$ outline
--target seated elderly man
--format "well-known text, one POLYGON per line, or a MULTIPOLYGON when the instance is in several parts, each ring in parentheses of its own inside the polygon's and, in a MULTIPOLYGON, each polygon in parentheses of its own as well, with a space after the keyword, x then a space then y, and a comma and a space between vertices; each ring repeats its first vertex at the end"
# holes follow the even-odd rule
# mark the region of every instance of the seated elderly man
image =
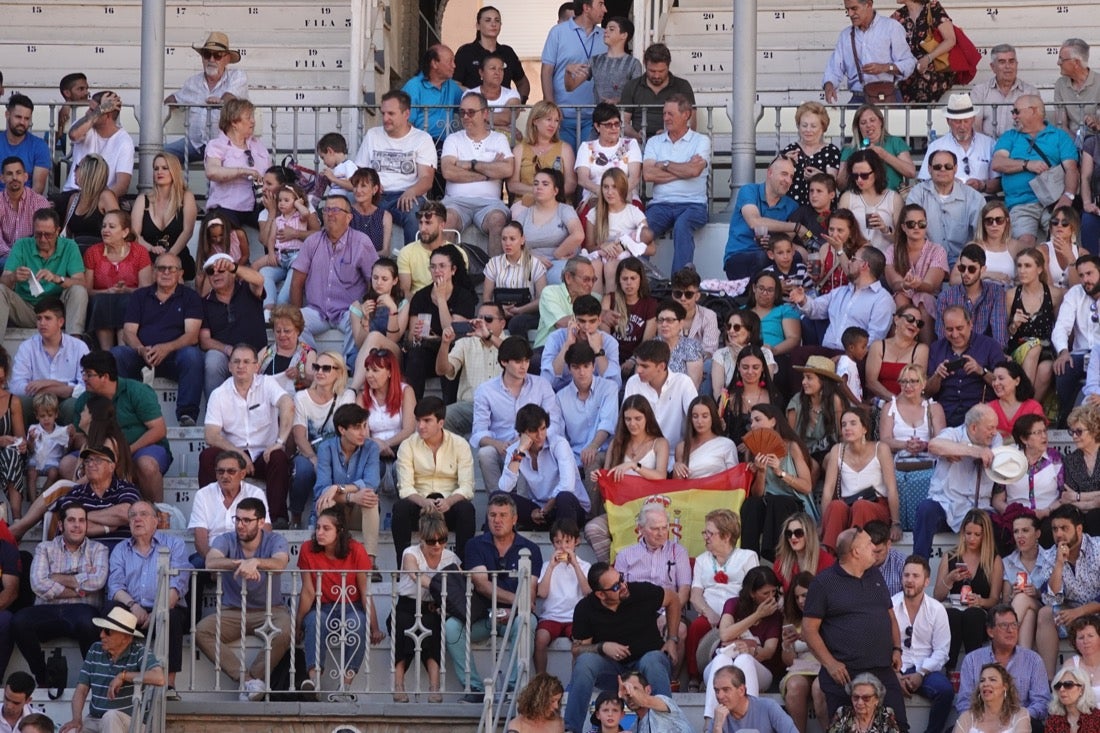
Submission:
MULTIPOLYGON (((935 153, 944 150, 952 152, 959 163, 952 171, 954 178, 981 194, 997 194, 1000 190, 1000 175, 991 169, 991 164, 995 142, 994 138, 974 129, 979 112, 968 93, 950 94, 944 115, 950 134, 940 136, 928 144, 924 161, 917 177, 922 181, 932 179, 930 164, 935 153)), ((929 234, 929 241, 943 243, 929 234)))
POLYGON ((994 481, 983 471, 991 464, 993 456, 992 449, 1002 445, 996 413, 987 404, 982 403, 973 406, 966 412, 965 423, 956 427, 948 427, 929 442, 928 451, 937 458, 930 483, 928 497, 917 505, 914 532, 914 554, 929 558, 935 532, 946 531, 960 532, 965 513, 974 508, 992 512, 991 499, 994 481))
POLYGON ((39 686, 47 686, 46 664, 41 643, 59 637, 74 637, 80 645, 82 655, 86 655, 98 636, 92 621, 101 609, 109 568, 109 554, 107 546, 88 538, 87 510, 80 503, 70 503, 60 510, 61 531, 55 538, 41 542, 35 548, 34 559, 30 568, 31 586, 35 594, 34 605, 19 610, 12 622, 12 633, 19 649, 39 686))
POLYGON ((0 341, 4 337, 8 323, 23 328, 35 327, 36 319, 33 307, 37 302, 50 298, 59 298, 65 305, 66 333, 83 334, 88 301, 84 265, 78 246, 74 240, 60 236, 62 222, 58 212, 50 207, 35 211, 33 222, 33 236, 17 240, 13 245, 0 276, 0 341))
MULTIPOLYGON (((172 462, 165 423, 157 395, 151 387, 138 380, 119 379, 115 358, 110 352, 98 350, 81 357, 80 364, 86 389, 76 400, 74 414, 80 416, 91 395, 99 395, 110 399, 115 407, 117 420, 130 449, 135 469, 135 480, 145 496, 155 502, 163 499, 163 477, 172 462)), ((61 463, 61 475, 72 475, 76 468, 76 461, 67 456, 61 463)), ((79 447, 87 442, 78 424, 75 441, 79 447)))
POLYGON ((488 250, 490 257, 502 253, 501 231, 509 219, 509 210, 501 199, 501 185, 512 176, 515 163, 514 157, 506 136, 492 129, 488 101, 479 93, 470 93, 462 98, 458 112, 464 130, 449 134, 443 144, 440 171, 447 184, 443 202, 447 209, 447 228, 462 231, 472 222, 488 236, 488 250))
POLYGON ((165 98, 164 104, 211 105, 210 107, 189 107, 184 110, 187 119, 185 136, 164 146, 166 151, 174 155, 182 162, 203 160, 206 145, 212 132, 217 129, 217 115, 223 102, 237 98, 248 98, 247 74, 241 70, 227 68, 231 64, 237 64, 241 59, 240 52, 229 47, 229 38, 224 32, 212 31, 202 46, 192 46, 202 59, 202 71, 187 78, 179 90, 165 98))
POLYGON ((34 308, 37 333, 20 344, 13 361, 8 389, 21 397, 25 426, 33 423, 32 398, 39 394, 53 394, 60 402, 60 421, 65 424, 73 422, 75 401, 85 390, 80 360, 90 352, 87 345, 82 339, 64 333, 65 317, 64 305, 58 299, 44 299, 35 304, 34 308))
MULTIPOLYGON (((670 533, 670 520, 666 506, 660 502, 650 500, 644 504, 637 518, 638 541, 622 549, 616 554, 614 568, 635 582, 649 582, 676 594, 682 606, 687 606, 693 576, 688 552, 670 533)), ((659 629, 665 634, 665 638, 676 642, 677 658, 684 659, 687 625, 682 622, 677 629, 666 629, 666 617, 660 617, 657 622, 659 629)))
POLYGON ((229 357, 233 346, 239 343, 248 343, 258 351, 267 347, 266 328, 264 320, 263 299, 265 290, 263 276, 253 268, 238 264, 226 253, 216 253, 203 264, 212 289, 202 300, 203 321, 199 334, 198 344, 204 353, 204 377, 206 398, 230 376, 229 357))
POLYGON ((196 292, 183 284, 183 273, 179 256, 164 252, 156 258, 155 284, 136 289, 129 298, 124 319, 122 343, 110 350, 117 360, 120 376, 140 380, 144 366, 153 368, 157 374, 179 382, 175 414, 180 427, 193 427, 198 419, 203 383, 203 355, 198 345, 203 316, 202 300, 196 292))
POLYGON ((26 511, 23 517, 11 526, 11 532, 17 538, 22 538, 28 529, 38 524, 48 509, 56 511, 72 503, 80 503, 88 515, 84 524, 88 535, 113 547, 116 542, 129 536, 128 513, 131 504, 141 499, 137 487, 116 475, 116 455, 109 446, 91 446, 82 450, 79 455, 86 482, 73 485, 65 495, 59 498, 56 492, 48 490, 38 497, 26 511))
POLYGON ((208 447, 201 452, 199 462, 199 484, 206 485, 215 479, 214 464, 223 451, 238 452, 244 460, 246 474, 265 480, 273 527, 288 528, 287 503, 290 480, 290 463, 285 448, 294 417, 294 401, 271 376, 258 374, 259 366, 256 351, 245 343, 233 348, 230 358, 231 377, 213 392, 208 400, 204 434, 208 447))
POLYGON ((68 136, 73 143, 70 171, 63 187, 64 192, 78 191, 79 186, 76 180, 76 174, 80 161, 89 154, 98 154, 107 162, 109 172, 107 186, 120 200, 127 194, 132 179, 136 146, 132 137, 118 122, 123 100, 113 91, 99 91, 90 98, 86 114, 69 129, 68 136))
POLYGON ((958 179, 956 171, 971 166, 970 161, 964 163, 952 149, 941 149, 927 154, 926 165, 930 170, 930 180, 924 180, 912 187, 907 197, 907 204, 917 204, 924 209, 927 227, 927 241, 939 244, 946 249, 949 267, 954 266, 965 246, 978 235, 978 221, 985 203, 985 197, 965 182, 958 179))
POLYGON ((293 264, 290 300, 291 304, 301 309, 307 332, 315 336, 331 328, 339 329, 344 335, 343 353, 348 364, 353 364, 356 350, 353 345, 349 306, 367 290, 378 254, 367 235, 350 227, 352 214, 351 205, 344 195, 332 195, 325 198, 323 211, 324 228, 306 238, 293 264))
MULTIPOLYGON (((204 486, 194 495, 187 529, 192 532, 195 551, 189 559, 193 567, 200 569, 205 568, 205 557, 212 541, 223 534, 234 530, 233 518, 238 504, 245 498, 256 498, 265 506, 265 516, 268 516, 266 495, 263 490, 252 484, 244 481, 246 464, 243 456, 236 450, 218 452, 215 461, 216 481, 204 486)), ((270 525, 265 525, 265 529, 270 529, 270 525)))
POLYGON ((1004 358, 1002 345, 990 337, 974 332, 970 311, 962 306, 950 306, 943 312, 943 323, 945 336, 931 343, 929 354, 928 380, 925 393, 936 398, 943 408, 948 426, 960 426, 969 409, 982 401, 993 380, 992 369, 1004 358))
POLYGON ((594 286, 598 280, 592 262, 584 257, 571 257, 565 264, 561 283, 546 286, 539 297, 539 324, 533 345, 535 349, 544 348, 549 336, 554 330, 568 326, 573 317, 572 305, 578 298, 592 294, 594 286))
POLYGON ((11 155, 0 161, 0 172, 5 190, 0 195, 0 267, 9 254, 14 243, 19 239, 33 236, 33 216, 37 210, 51 207, 50 202, 43 196, 27 186, 28 174, 23 161, 17 155, 11 155))
POLYGON ((156 507, 148 501, 142 500, 131 504, 128 514, 131 538, 117 544, 111 552, 107 589, 107 599, 124 607, 134 614, 139 629, 149 630, 157 598, 157 566, 159 549, 166 548, 170 554, 170 567, 181 571, 169 578, 168 618, 169 652, 168 683, 170 697, 174 692, 175 678, 182 665, 182 650, 183 634, 189 620, 185 600, 189 584, 187 550, 180 536, 157 530, 157 518, 156 507))
POLYGON ((78 732, 124 733, 130 730, 133 712, 135 683, 157 687, 164 686, 165 680, 162 664, 151 652, 147 655, 143 644, 136 640, 144 637, 137 628, 135 615, 117 605, 104 617, 95 617, 92 622, 99 630, 99 641, 95 642, 85 657, 72 698, 72 719, 62 727, 61 731, 78 732), (89 706, 88 715, 84 716, 85 701, 89 706))
POLYGON ((266 517, 261 500, 249 498, 239 502, 234 515, 235 532, 223 534, 214 540, 206 559, 207 569, 221 571, 221 615, 211 614, 200 621, 195 630, 195 642, 205 656, 220 666, 231 679, 242 684, 239 698, 242 702, 262 700, 267 692, 266 680, 270 672, 266 664, 267 652, 262 648, 246 669, 243 658, 244 649, 235 648, 242 634, 256 633, 263 626, 269 633, 264 636, 270 640, 270 657, 272 665, 278 664, 289 649, 293 622, 284 601, 277 573, 287 567, 289 560, 289 545, 279 533, 262 530, 266 517), (270 601, 270 618, 266 609, 270 601))

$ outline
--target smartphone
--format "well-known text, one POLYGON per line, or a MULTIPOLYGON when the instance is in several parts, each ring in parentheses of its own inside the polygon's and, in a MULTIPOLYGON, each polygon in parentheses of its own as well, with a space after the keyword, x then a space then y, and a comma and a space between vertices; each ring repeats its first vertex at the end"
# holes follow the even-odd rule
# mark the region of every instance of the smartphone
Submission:
POLYGON ((473 329, 473 324, 469 321, 456 321, 452 323, 452 328, 457 338, 469 335, 473 329))
POLYGON ((386 306, 378 304, 372 314, 370 324, 370 331, 379 332, 385 334, 388 332, 388 328, 390 315, 390 309, 386 306))
POLYGON ((954 371, 959 369, 963 367, 966 362, 964 357, 960 357, 947 362, 946 363, 946 369, 949 371, 954 371))

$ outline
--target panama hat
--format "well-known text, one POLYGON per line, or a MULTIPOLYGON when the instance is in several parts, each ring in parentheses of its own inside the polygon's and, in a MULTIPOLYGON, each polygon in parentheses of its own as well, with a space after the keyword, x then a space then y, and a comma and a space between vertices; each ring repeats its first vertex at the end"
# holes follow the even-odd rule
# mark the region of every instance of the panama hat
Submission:
POLYGON ((951 94, 945 111, 945 118, 951 120, 957 120, 968 119, 976 117, 977 113, 972 101, 971 96, 967 93, 959 93, 955 94, 951 94))
POLYGON ((201 54, 205 51, 222 52, 227 53, 230 58, 230 63, 238 63, 241 59, 241 54, 236 50, 230 48, 229 43, 228 36, 224 33, 217 31, 213 31, 208 36, 204 44, 200 46, 191 46, 195 51, 201 54))
POLYGON ((1028 461, 1026 456, 1020 449, 1010 446, 1000 446, 992 449, 993 459, 989 467, 985 468, 985 475, 996 483, 1005 484, 1012 483, 1022 478, 1028 472, 1028 461))
POLYGON ((816 374, 821 377, 829 379, 836 382, 840 382, 841 378, 837 373, 835 363, 827 357, 815 355, 808 358, 804 366, 794 366, 795 370, 803 373, 808 372, 816 374))
POLYGON ((121 632, 139 638, 144 638, 142 633, 137 630, 137 619, 135 615, 121 606, 116 606, 108 613, 106 617, 95 617, 92 621, 95 626, 109 630, 121 632))

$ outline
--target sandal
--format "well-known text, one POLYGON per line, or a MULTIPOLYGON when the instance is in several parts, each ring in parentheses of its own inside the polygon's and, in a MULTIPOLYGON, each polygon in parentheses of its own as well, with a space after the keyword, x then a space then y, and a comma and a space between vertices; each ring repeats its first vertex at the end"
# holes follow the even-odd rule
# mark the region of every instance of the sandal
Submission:
POLYGON ((409 703, 409 696, 405 691, 403 682, 398 684, 395 684, 395 688, 392 697, 393 701, 399 703, 409 703))
POLYGON ((440 703, 443 701, 443 697, 439 690, 437 685, 432 685, 429 687, 428 702, 431 703, 440 703))

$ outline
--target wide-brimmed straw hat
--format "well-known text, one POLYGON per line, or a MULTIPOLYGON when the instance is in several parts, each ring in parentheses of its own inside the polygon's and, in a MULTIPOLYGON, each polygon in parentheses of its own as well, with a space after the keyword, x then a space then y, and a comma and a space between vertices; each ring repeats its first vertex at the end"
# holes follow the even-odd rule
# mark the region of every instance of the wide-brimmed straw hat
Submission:
POLYGON ((227 53, 230 58, 230 63, 238 63, 241 59, 241 55, 238 50, 232 49, 229 45, 229 40, 227 34, 217 31, 213 31, 208 36, 204 44, 200 46, 193 45, 192 48, 197 52, 201 54, 205 51, 222 52, 227 53))
POLYGON ((795 370, 803 373, 808 372, 816 374, 821 377, 829 379, 836 382, 840 382, 841 378, 837 373, 835 363, 827 357, 815 355, 808 358, 804 366, 794 366, 795 370))
POLYGON ((1009 484, 1021 479, 1028 472, 1028 461, 1026 455, 1016 447, 1010 446, 999 446, 992 449, 993 459, 989 467, 985 468, 985 475, 996 483, 1009 484))
POLYGON ((137 619, 135 615, 121 606, 116 606, 108 613, 106 617, 99 617, 93 618, 92 623, 97 627, 120 632, 139 638, 144 638, 142 633, 137 628, 137 619))
POLYGON ((944 115, 946 119, 961 120, 976 117, 977 112, 974 106, 970 94, 964 93, 951 94, 944 115))

